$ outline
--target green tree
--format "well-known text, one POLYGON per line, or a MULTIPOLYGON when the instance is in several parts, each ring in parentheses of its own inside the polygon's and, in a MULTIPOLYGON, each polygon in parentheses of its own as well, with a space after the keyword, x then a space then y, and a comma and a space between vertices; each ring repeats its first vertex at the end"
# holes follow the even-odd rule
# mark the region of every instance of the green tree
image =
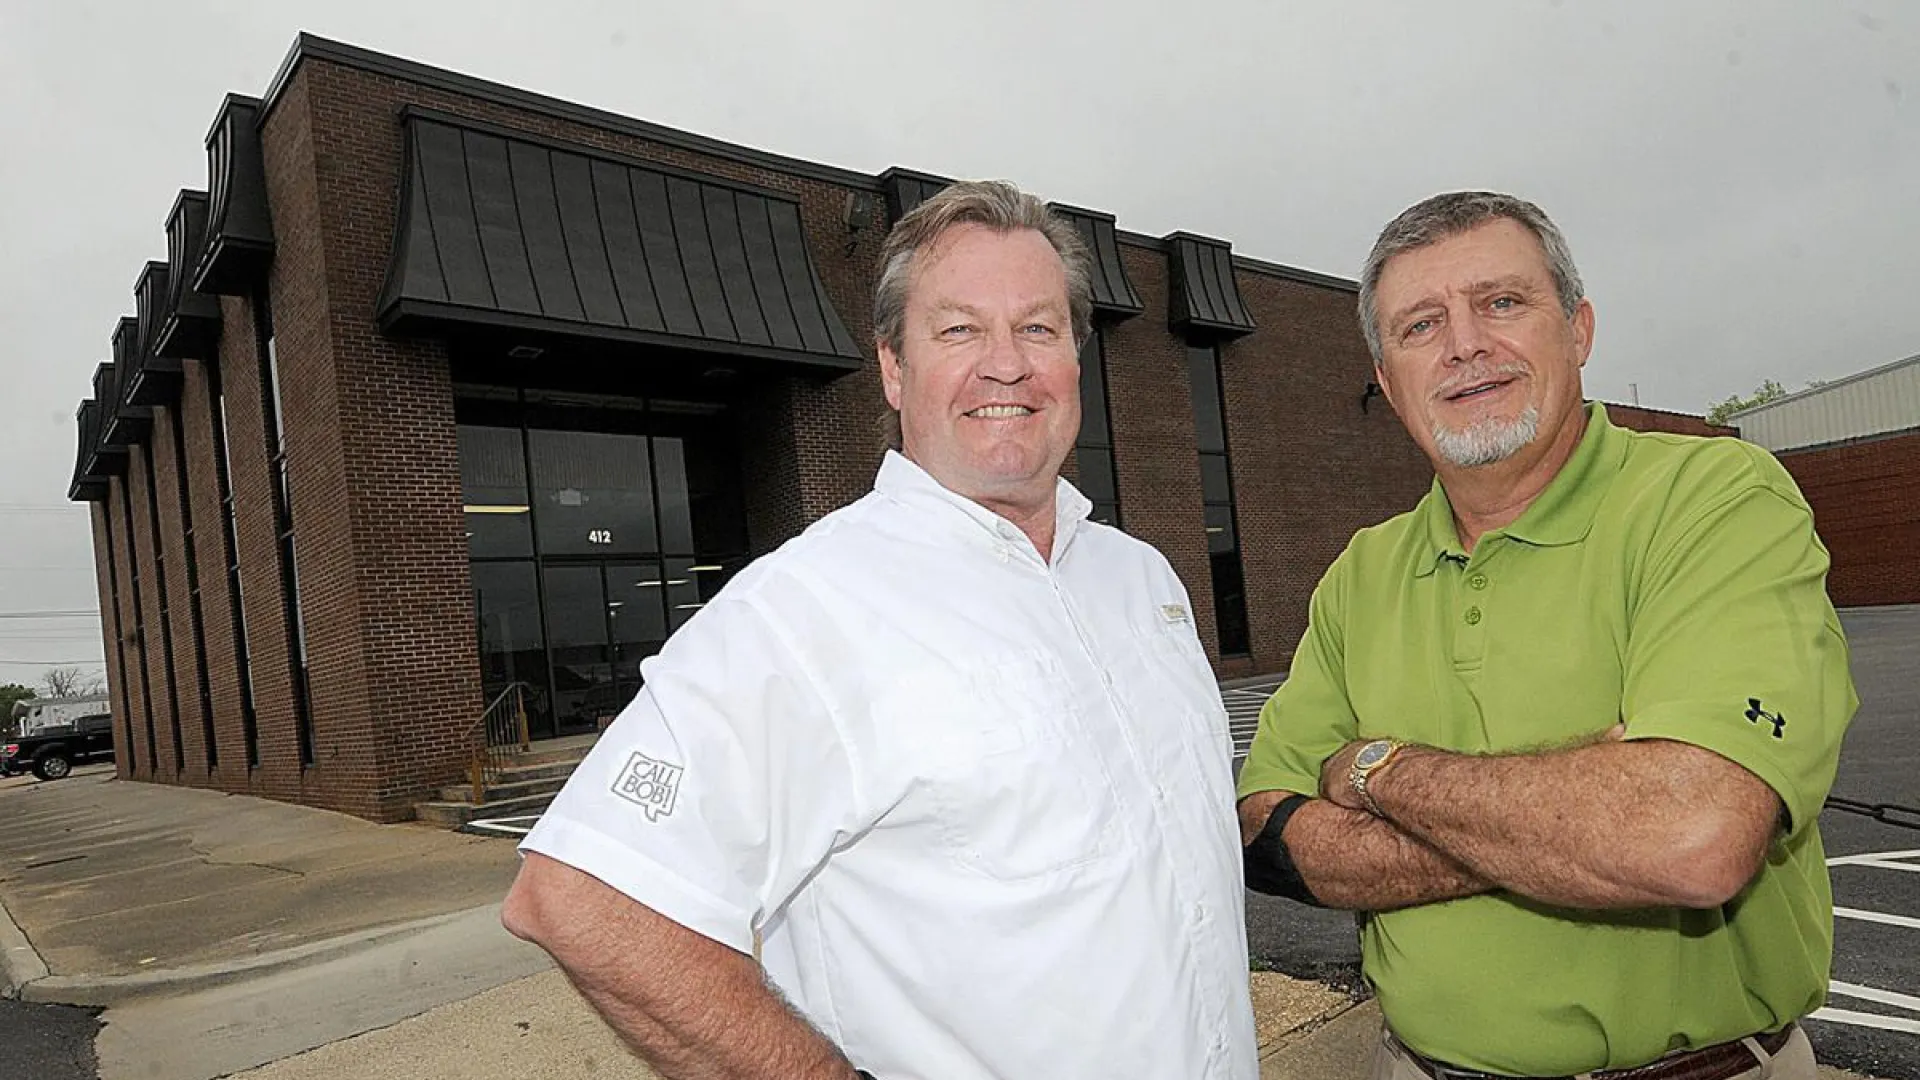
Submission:
POLYGON ((1784 397, 1788 393, 1785 388, 1772 379, 1767 379, 1751 394, 1746 396, 1732 395, 1711 407, 1704 418, 1711 424, 1726 425, 1731 414, 1784 397))
POLYGON ((0 685, 0 729, 11 729, 14 704, 19 701, 34 698, 36 694, 34 689, 23 685, 11 683, 0 685))

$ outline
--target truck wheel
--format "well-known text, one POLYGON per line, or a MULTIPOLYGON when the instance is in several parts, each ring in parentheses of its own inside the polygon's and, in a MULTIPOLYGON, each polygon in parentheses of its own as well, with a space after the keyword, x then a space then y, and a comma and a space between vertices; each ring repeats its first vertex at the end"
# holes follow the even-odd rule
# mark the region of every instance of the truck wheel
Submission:
POLYGON ((51 751, 44 753, 35 760, 33 770, 36 776, 43 780, 57 780, 65 777, 71 772, 71 763, 63 751, 51 751))

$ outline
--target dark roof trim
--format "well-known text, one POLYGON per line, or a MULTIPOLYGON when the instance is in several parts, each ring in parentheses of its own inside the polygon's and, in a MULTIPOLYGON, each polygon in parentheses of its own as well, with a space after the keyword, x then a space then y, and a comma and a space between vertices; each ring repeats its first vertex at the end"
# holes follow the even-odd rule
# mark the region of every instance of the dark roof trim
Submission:
POLYGON ((427 109, 403 112, 406 153, 391 262, 376 312, 382 329, 395 333, 434 333, 480 326, 558 335, 580 340, 649 345, 767 359, 833 374, 860 368, 865 359, 827 298, 809 252, 798 200, 789 195, 607 154, 427 109))
MULTIPOLYGON (((1356 280, 1241 255, 1233 255, 1236 268, 1296 282, 1358 294, 1359 285, 1356 280)), ((1121 244, 1165 254, 1169 249, 1167 243, 1160 238, 1122 229, 1116 229, 1116 240, 1121 244)))
POLYGON ((267 91, 259 122, 264 123, 302 62, 313 58, 494 103, 653 141, 666 145, 790 175, 866 190, 875 190, 875 179, 865 174, 775 154, 639 120, 301 32, 297 38, 267 91))
POLYGON ((954 183, 952 179, 896 166, 883 171, 878 178, 878 185, 886 202, 889 224, 895 223, 920 204, 954 183))
POLYGON ((1114 215, 1056 203, 1049 205, 1055 213, 1075 226, 1088 246, 1092 260, 1091 271, 1093 302, 1096 311, 1125 318, 1141 313, 1143 307, 1120 258, 1115 232, 1114 215))
POLYGON ((229 93, 208 135, 209 207, 203 247, 192 284, 200 293, 244 296, 252 291, 271 267, 275 239, 268 202, 258 118, 259 100, 229 93))
POLYGON ((1176 333, 1189 334, 1200 333, 1217 337, 1240 336, 1257 328, 1238 291, 1230 248, 1227 242, 1176 231, 1165 238, 1169 248, 1170 285, 1169 292, 1169 325, 1176 333))
POLYGON ((176 359, 209 359, 217 341, 222 317, 218 298, 192 288, 191 279, 204 248, 209 202, 206 192, 182 189, 167 220, 169 294, 154 349, 161 356, 176 359))
POLYGON ((156 352, 171 291, 168 264, 150 261, 146 264, 135 285, 137 320, 137 353, 126 382, 125 400, 134 405, 170 405, 178 400, 182 371, 180 359, 161 356, 156 352))

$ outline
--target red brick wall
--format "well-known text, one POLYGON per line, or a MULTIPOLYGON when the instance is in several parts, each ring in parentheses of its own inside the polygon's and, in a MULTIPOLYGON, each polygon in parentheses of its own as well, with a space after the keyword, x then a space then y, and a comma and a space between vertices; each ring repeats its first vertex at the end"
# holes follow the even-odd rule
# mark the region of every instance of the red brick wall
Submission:
POLYGON ((1920 603, 1920 431, 1821 449, 1783 452, 1779 455, 1814 510, 1815 525, 1833 560, 1827 588, 1838 607, 1920 603))
POLYGON ((285 611, 274 517, 260 371, 250 299, 222 296, 223 322, 219 364, 226 411, 230 482, 237 509, 236 541, 241 571, 242 600, 259 736, 260 765, 250 778, 248 789, 253 794, 292 801, 303 801, 302 772, 298 757, 285 611))
MULTIPOLYGON (((185 361, 181 398, 176 408, 183 435, 194 524, 194 550, 201 590, 209 696, 212 702, 219 762, 213 785, 228 791, 249 792, 251 781, 244 736, 236 633, 224 541, 226 511, 220 499, 214 427, 217 421, 206 364, 200 361, 185 361)), ((236 337, 244 340, 245 330, 235 329, 224 336, 217 354, 232 348, 236 337)))
POLYGON ((1737 437, 1739 433, 1736 427, 1711 424, 1699 415, 1646 408, 1637 406, 1606 402, 1604 406, 1611 422, 1619 426, 1642 432, 1661 432, 1710 437, 1737 437))

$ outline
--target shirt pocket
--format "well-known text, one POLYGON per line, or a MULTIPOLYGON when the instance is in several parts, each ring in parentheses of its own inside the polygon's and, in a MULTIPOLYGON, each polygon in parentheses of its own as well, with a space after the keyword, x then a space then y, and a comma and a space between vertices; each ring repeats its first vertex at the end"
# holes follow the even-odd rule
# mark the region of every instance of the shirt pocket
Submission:
POLYGON ((908 774, 902 816, 923 818, 948 858, 967 871, 997 882, 1027 881, 1069 871, 1112 857, 1117 851, 1118 818, 1112 792, 1094 756, 1087 751, 1081 710, 1057 661, 1043 654, 1021 653, 963 666, 948 666, 906 674, 880 706, 878 721, 896 733, 911 732, 898 757, 908 774))
POLYGON ((1135 703, 1141 724, 1159 733, 1161 741, 1176 739, 1185 755, 1208 780, 1231 779, 1233 745, 1227 716, 1213 672, 1197 637, 1187 623, 1170 623, 1137 630, 1133 641, 1139 662, 1130 675, 1123 697, 1135 703))

